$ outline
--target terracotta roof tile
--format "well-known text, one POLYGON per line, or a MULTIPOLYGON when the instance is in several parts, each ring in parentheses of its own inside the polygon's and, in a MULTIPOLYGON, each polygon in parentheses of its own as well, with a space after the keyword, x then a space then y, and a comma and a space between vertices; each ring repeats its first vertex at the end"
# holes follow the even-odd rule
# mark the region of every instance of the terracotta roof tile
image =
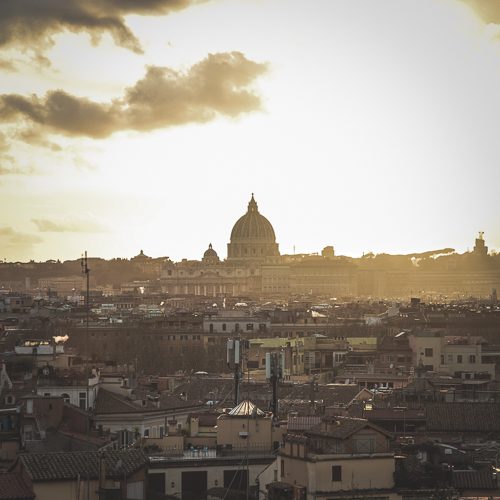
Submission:
POLYGON ((9 472, 5 473, 0 473, 0 500, 32 500, 35 496, 28 479, 24 477, 21 473, 15 472, 9 472))
POLYGON ((308 430, 317 425, 321 423, 321 417, 317 416, 302 416, 298 417, 292 417, 288 419, 288 423, 287 428, 288 431, 303 431, 308 430))
MULTIPOLYGON (((34 481, 73 479, 80 477, 96 479, 99 474, 99 452, 93 451, 80 451, 76 452, 64 452, 21 454, 19 458, 29 476, 34 481)), ((142 450, 135 450, 119 451, 111 450, 102 453, 106 462, 107 476, 112 477, 123 477, 124 474, 129 475, 136 471, 147 462, 142 450)))
POLYGON ((427 430, 431 431, 482 432, 500 432, 500 419, 497 417, 500 413, 500 403, 433 403, 426 406, 427 422, 427 430))
POLYGON ((453 470, 452 480, 453 486, 460 489, 497 489, 498 486, 491 470, 453 470))

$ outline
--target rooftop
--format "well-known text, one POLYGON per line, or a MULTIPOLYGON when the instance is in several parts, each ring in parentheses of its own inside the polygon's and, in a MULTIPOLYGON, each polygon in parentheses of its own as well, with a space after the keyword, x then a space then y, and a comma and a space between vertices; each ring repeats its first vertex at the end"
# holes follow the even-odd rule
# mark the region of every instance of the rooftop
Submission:
POLYGON ((5 473, 0 473, 0 500, 31 500, 35 498, 35 495, 29 482, 21 473, 15 472, 7 472, 5 473))
POLYGON ((97 479, 99 475, 99 463, 101 456, 105 461, 107 476, 119 478, 130 475, 146 464, 146 458, 142 451, 134 449, 126 451, 108 451, 99 453, 95 451, 62 452, 21 454, 18 459, 22 464, 29 477, 34 481, 42 481, 83 478, 97 479))

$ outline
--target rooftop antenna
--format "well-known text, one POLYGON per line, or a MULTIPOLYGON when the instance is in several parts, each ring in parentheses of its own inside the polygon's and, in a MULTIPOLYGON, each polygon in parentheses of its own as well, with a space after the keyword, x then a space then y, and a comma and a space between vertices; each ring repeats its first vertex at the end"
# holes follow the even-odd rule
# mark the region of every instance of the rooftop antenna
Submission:
POLYGON ((266 364, 266 379, 268 379, 272 388, 271 410, 273 414, 273 418, 276 422, 278 418, 279 408, 278 387, 279 381, 283 379, 283 374, 285 366, 285 355, 283 351, 279 352, 267 352, 265 356, 266 364))
POLYGON ((230 339, 227 342, 227 363, 229 367, 233 366, 234 372, 234 405, 237 406, 240 401, 240 384, 242 377, 242 350, 245 345, 245 341, 240 338, 230 339))
MULTIPOLYGON (((87 412, 89 408, 89 376, 88 372, 89 336, 89 314, 90 310, 89 291, 89 282, 90 270, 88 267, 87 250, 81 258, 81 266, 82 272, 86 277, 86 293, 85 297, 86 321, 85 350, 85 368, 86 390, 86 408, 87 412)), ((87 500, 90 500, 90 464, 87 462, 87 500)), ((87 442, 87 451, 89 451, 89 443, 90 423, 88 417, 86 420, 87 442)), ((90 456, 88 456, 88 462, 90 462, 90 456)))

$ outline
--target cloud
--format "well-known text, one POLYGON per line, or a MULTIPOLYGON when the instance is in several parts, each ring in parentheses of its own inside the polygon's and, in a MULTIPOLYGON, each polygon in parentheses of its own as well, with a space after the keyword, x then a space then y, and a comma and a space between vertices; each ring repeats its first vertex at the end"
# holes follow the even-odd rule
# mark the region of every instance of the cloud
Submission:
POLYGON ((66 218, 57 220, 44 219, 32 219, 32 221, 37 227, 38 231, 43 232, 68 232, 91 233, 106 232, 107 230, 104 225, 97 221, 93 220, 86 220, 74 218, 66 218))
POLYGON ((16 164, 14 157, 8 153, 10 145, 6 138, 5 134, 0 131, 0 176, 13 175, 32 175, 36 170, 32 167, 26 166, 22 167, 16 164))
POLYGON ((497 0, 463 0, 461 1, 470 6, 474 11, 485 23, 500 24, 500 2, 497 0))
POLYGON ((9 146, 8 145, 7 141, 4 134, 0 132, 0 153, 7 151, 9 146))
POLYGON ((9 149, 9 145, 4 134, 0 132, 0 176, 9 174, 13 173, 14 158, 10 155, 6 153, 9 149))
POLYGON ((35 173, 35 169, 32 167, 19 167, 14 165, 14 158, 10 156, 6 155, 0 156, 0 176, 11 175, 32 175, 35 173), (8 162, 12 165, 5 165, 6 162, 8 162))
POLYGON ((105 138, 116 132, 126 130, 145 131, 196 122, 205 122, 213 119, 218 115, 236 116, 242 113, 258 110, 261 104, 259 97, 247 87, 267 69, 267 65, 249 60, 239 52, 211 54, 184 73, 165 67, 150 66, 147 70, 145 77, 126 90, 122 98, 106 103, 95 102, 83 97, 78 97, 61 90, 50 91, 43 97, 32 95, 28 97, 16 94, 0 94, 0 122, 15 124, 23 121, 27 129, 34 126, 34 137, 52 133, 70 136, 84 136, 98 139, 105 138))
POLYGON ((0 71, 7 72, 14 72, 17 70, 16 66, 13 61, 6 60, 4 59, 0 59, 0 71))
POLYGON ((44 137, 43 133, 35 128, 28 128, 26 129, 17 131, 13 135, 14 138, 29 144, 30 145, 48 149, 54 152, 59 152, 63 150, 59 144, 49 141, 44 137))
POLYGON ((63 31, 88 33, 96 44, 104 33, 109 33, 116 44, 138 53, 142 51, 138 40, 125 23, 124 16, 132 14, 141 15, 157 15, 166 14, 183 9, 200 2, 200 0, 1 0, 0 5, 0 46, 23 46, 27 48, 37 47, 42 49, 53 45, 53 35, 63 31))
POLYGON ((41 243, 43 240, 39 236, 32 234, 22 233, 8 226, 3 226, 5 227, 0 227, 0 243, 2 247, 14 247, 27 246, 29 247, 37 243, 41 243))

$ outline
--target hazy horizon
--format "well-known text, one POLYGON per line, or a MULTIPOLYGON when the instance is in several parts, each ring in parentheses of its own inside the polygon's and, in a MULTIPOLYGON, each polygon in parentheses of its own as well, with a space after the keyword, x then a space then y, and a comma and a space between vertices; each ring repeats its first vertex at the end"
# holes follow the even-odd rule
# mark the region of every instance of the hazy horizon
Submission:
POLYGON ((331 244, 337 254, 358 257, 367 252, 405 254, 453 247, 459 254, 471 249, 480 230, 490 250, 500 250, 500 224, 496 199, 500 178, 498 128, 500 105, 500 5, 484 0, 359 0, 318 0, 313 4, 297 0, 148 0, 135 4, 83 0, 43 2, 35 13, 32 4, 7 0, 0 7, 0 210, 0 260, 17 261, 74 260, 87 249, 89 256, 130 258, 143 249, 148 256, 199 259, 210 242, 224 259, 233 225, 245 212, 253 191, 262 214, 273 224, 281 253, 314 253, 331 244))

